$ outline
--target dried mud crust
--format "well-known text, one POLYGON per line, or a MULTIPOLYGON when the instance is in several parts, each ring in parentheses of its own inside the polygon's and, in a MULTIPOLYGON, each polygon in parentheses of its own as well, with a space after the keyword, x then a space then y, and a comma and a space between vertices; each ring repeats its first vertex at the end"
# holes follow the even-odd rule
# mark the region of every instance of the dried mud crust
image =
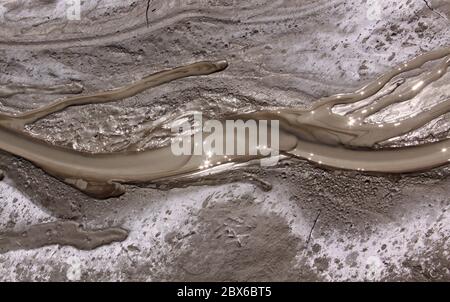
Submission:
MULTIPOLYGON (((277 215, 263 212, 259 206, 252 201, 252 197, 243 195, 239 199, 222 203, 213 201, 205 204, 203 209, 199 213, 198 220, 192 233, 188 235, 187 241, 182 245, 182 252, 176 256, 170 268, 175 271, 168 278, 174 281, 250 281, 254 280, 267 281, 288 281, 294 278, 317 280, 312 272, 295 268, 296 258, 301 240, 291 233, 291 229, 285 220, 277 215)), ((180 234, 175 233, 166 234, 165 240, 171 244, 176 245, 179 241, 180 234)))

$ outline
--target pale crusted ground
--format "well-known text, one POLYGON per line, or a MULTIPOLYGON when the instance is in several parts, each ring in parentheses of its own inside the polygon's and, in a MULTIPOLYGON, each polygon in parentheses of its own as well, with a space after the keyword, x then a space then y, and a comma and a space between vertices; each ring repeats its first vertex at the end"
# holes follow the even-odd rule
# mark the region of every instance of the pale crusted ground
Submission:
MULTIPOLYGON (((71 218, 90 228, 121 226, 130 230, 129 239, 90 251, 80 251, 70 247, 50 246, 32 250, 21 250, 0 254, 0 280, 450 280, 449 239, 450 169, 444 168, 423 175, 373 176, 322 170, 302 161, 287 161, 277 167, 251 171, 273 184, 273 190, 267 193, 246 182, 163 191, 133 187, 121 198, 104 201, 93 200, 55 180, 25 161, 1 153, 1 168, 6 171, 6 180, 0 184, 0 227, 5 230, 25 230, 30 224, 71 218), (319 217, 308 244, 306 239, 319 212, 319 217)), ((226 71, 206 77, 185 79, 147 92, 120 103, 71 109, 39 122, 29 128, 32 133, 53 143, 88 151, 116 150, 125 137, 133 137, 142 122, 170 112, 202 106, 213 115, 235 108, 274 105, 306 105, 319 97, 356 88, 392 66, 422 52, 450 44, 450 6, 447 1, 402 0, 308 1, 263 1, 181 1, 155 0, 151 2, 148 28, 145 19, 146 1, 85 1, 80 21, 66 21, 63 1, 6 1, 0 4, 0 83, 59 84, 76 81, 84 85, 86 92, 115 87, 157 70, 204 59, 226 58, 231 64, 226 71)), ((2 111, 22 111, 49 102, 58 96, 38 95, 19 95, 0 100, 2 111)))

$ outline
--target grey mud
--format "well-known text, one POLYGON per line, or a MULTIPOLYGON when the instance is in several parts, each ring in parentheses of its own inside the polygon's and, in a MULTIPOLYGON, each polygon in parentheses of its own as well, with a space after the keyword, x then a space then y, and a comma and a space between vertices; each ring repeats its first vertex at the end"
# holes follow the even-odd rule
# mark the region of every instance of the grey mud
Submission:
MULTIPOLYGON (((393 148, 380 148, 380 144, 388 140, 409 133, 450 112, 450 99, 443 100, 416 115, 393 122, 373 123, 369 118, 390 106, 410 100, 418 95, 424 88, 443 77, 447 73, 450 62, 450 48, 444 48, 420 55, 382 75, 370 83, 352 93, 339 94, 319 99, 308 109, 280 108, 235 114, 226 119, 257 120, 278 120, 280 125, 280 151, 283 155, 305 159, 325 167, 380 173, 403 173, 423 171, 447 164, 450 158, 450 138, 414 146, 404 146, 393 148), (424 64, 441 60, 431 71, 423 72, 408 81, 408 72, 420 69, 424 64), (344 113, 335 112, 341 106, 348 107, 344 113)), ((204 61, 160 72, 148 76, 134 83, 112 90, 93 94, 70 97, 31 111, 15 115, 0 114, 0 149, 28 160, 55 177, 93 197, 106 198, 122 195, 125 190, 123 184, 146 184, 161 181, 170 182, 187 175, 193 177, 206 172, 202 164, 206 159, 210 164, 206 170, 225 171, 232 165, 261 158, 257 156, 244 155, 227 157, 226 164, 222 156, 190 155, 175 156, 167 146, 143 151, 130 150, 108 153, 89 153, 51 145, 26 133, 25 126, 70 106, 118 101, 138 94, 147 89, 185 77, 206 75, 224 70, 229 64, 225 61, 204 61)), ((11 95, 39 90, 45 93, 75 93, 82 88, 75 85, 56 87, 0 87, 0 95, 11 95)))

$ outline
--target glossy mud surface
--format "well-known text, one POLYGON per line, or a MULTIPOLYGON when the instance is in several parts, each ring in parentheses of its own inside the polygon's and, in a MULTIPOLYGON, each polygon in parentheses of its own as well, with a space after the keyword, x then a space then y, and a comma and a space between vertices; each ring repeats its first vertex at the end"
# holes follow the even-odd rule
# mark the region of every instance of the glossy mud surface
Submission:
MULTIPOLYGON (((37 86, 77 89, 66 85, 76 82, 88 93, 122 86, 155 71, 196 61, 227 58, 231 66, 225 72, 199 78, 188 78, 151 90, 117 103, 72 108, 27 126, 29 133, 52 144, 93 152, 109 152, 126 148, 147 149, 165 144, 168 130, 163 127, 148 135, 148 128, 165 122, 159 118, 201 110, 214 118, 231 113, 276 107, 307 108, 321 97, 355 90, 417 55, 449 45, 446 4, 429 1, 435 10, 430 10, 423 1, 403 1, 395 5, 388 1, 334 2, 300 1, 253 1, 232 6, 226 0, 209 3, 153 1, 149 29, 145 23, 145 3, 121 1, 88 5, 86 16, 79 22, 64 22, 52 8, 54 4, 18 8, 10 1, 2 30, 2 84, 9 85, 9 92, 1 96, 2 112, 17 113, 44 106, 59 96, 50 91, 32 95, 18 93, 14 84, 37 86), (39 18, 44 15, 51 19, 43 24, 39 18)), ((37 242, 23 250, 14 249, 0 256, 4 280, 62 280, 66 279, 103 280, 349 280, 378 279, 399 280, 448 279, 448 167, 416 175, 377 176, 324 169, 301 160, 289 159, 276 167, 261 169, 250 165, 223 177, 202 182, 213 185, 169 189, 173 186, 186 186, 179 182, 159 185, 160 190, 127 186, 127 193, 119 198, 99 202, 50 177, 29 163, 4 154, 0 162, 7 178, 1 183, 2 197, 1 223, 5 233, 15 234, 40 223, 69 218, 92 230, 121 227, 130 231, 127 240, 88 251, 50 245, 65 242, 48 240, 46 248, 37 242), (309 232, 319 212, 319 218, 308 242, 309 232), (224 181, 242 180, 231 184, 217 184, 224 181), (56 255, 51 261, 46 257, 49 253, 56 255)), ((435 106, 446 101, 449 79, 444 76, 424 88, 421 95, 406 106, 388 108, 371 117, 373 123, 386 123, 420 113, 426 106, 435 106)), ((445 139, 448 135, 448 115, 444 115, 412 133, 381 145, 386 146, 405 146, 445 139)), ((420 73, 408 75, 412 82, 437 66, 429 63, 420 73)), ((359 110, 342 106, 339 113, 359 110)), ((394 82, 388 88, 387 95, 399 85, 394 82)), ((416 83, 405 82, 403 87, 414 88, 416 83)))

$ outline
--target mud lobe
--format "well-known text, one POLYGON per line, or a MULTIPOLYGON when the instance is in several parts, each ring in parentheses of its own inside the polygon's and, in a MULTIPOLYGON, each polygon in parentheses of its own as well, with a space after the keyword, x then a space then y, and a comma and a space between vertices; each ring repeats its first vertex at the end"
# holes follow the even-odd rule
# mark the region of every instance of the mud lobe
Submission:
MULTIPOLYGON (((176 258, 172 265, 175 272, 170 280, 177 281, 285 281, 299 278, 301 276, 305 279, 315 280, 317 277, 306 269, 296 269, 296 251, 302 240, 293 234, 289 225, 284 218, 276 214, 264 211, 250 196, 243 196, 238 199, 226 202, 212 202, 200 211, 195 231, 183 244, 184 249, 176 258)), ((178 242, 176 236, 168 239, 174 244, 178 242)))
POLYGON ((0 233, 0 253, 5 253, 10 251, 26 249, 27 250, 39 248, 50 245, 72 246, 81 250, 92 250, 103 245, 107 245, 113 242, 122 241, 126 239, 129 232, 121 228, 108 228, 96 230, 84 230, 78 223, 71 221, 57 221, 43 224, 34 225, 25 230, 18 232, 11 231, 0 233))

